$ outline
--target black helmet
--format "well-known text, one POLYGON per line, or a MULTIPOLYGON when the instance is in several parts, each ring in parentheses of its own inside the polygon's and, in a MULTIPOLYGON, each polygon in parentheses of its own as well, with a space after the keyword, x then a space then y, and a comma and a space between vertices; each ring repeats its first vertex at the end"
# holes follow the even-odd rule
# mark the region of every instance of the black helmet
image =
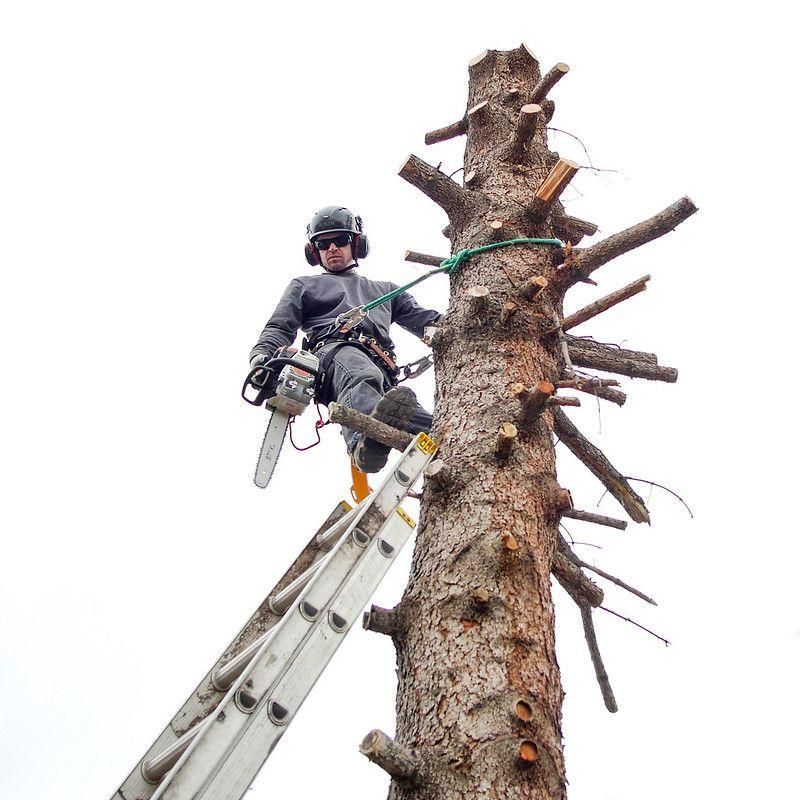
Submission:
POLYGON ((361 219, 345 207, 337 206, 326 206, 315 213, 307 227, 307 237, 310 242, 319 234, 337 232, 348 232, 358 236, 362 230, 361 219))
POLYGON ((309 264, 317 265, 321 263, 317 252, 312 243, 319 234, 346 232, 352 235, 353 254, 356 259, 366 257, 369 251, 369 244, 367 236, 363 231, 362 219, 345 207, 337 206, 327 206, 316 212, 307 226, 307 243, 305 249, 305 257, 309 264))

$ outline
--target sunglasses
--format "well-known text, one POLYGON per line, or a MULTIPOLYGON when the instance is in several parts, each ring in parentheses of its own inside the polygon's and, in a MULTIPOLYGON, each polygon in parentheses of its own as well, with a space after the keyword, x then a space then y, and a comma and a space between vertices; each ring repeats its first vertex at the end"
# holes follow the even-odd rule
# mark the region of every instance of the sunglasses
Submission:
POLYGON ((351 243, 351 235, 347 233, 344 233, 330 239, 318 239, 313 242, 317 250, 328 250, 331 244, 335 244, 337 248, 341 248, 351 243))

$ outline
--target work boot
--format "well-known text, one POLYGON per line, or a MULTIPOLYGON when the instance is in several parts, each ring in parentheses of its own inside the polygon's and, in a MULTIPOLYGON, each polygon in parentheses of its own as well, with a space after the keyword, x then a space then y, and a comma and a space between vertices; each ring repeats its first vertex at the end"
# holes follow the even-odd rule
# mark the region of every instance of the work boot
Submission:
MULTIPOLYGON (((370 416, 377 420, 405 432, 417 406, 416 396, 411 389, 404 387, 398 387, 392 389, 381 398, 370 416)), ((362 435, 354 450, 353 456, 355 463, 359 470, 366 473, 372 473, 380 471, 386 464, 391 448, 384 444, 362 435)))

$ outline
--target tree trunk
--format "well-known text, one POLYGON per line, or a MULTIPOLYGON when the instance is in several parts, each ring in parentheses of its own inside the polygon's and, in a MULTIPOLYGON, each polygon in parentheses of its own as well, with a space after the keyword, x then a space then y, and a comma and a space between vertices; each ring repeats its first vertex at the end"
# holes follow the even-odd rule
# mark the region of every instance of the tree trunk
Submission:
MULTIPOLYGON (((551 245, 514 245, 475 256, 452 275, 450 308, 441 334, 434 345, 437 381, 433 437, 439 445, 443 467, 426 483, 410 581, 399 608, 394 638, 398 657, 397 743, 418 755, 423 765, 414 781, 394 778, 390 796, 399 800, 458 798, 562 798, 566 796, 561 729, 562 688, 556 658, 550 576, 556 546, 559 512, 551 409, 546 406, 530 420, 509 388, 517 382, 534 388, 540 381, 557 382, 564 367, 558 337, 551 334, 555 317, 562 317, 561 298, 554 279, 564 251, 551 245), (535 293, 523 288, 537 275, 548 279, 535 293), (501 432, 505 423, 515 423, 519 433, 510 441, 501 432), (489 289, 477 306, 471 287, 489 289), (519 308, 512 316, 501 313, 510 301, 519 308)), ((488 51, 471 63, 468 108, 487 100, 480 118, 468 121, 464 170, 476 174, 469 187, 435 189, 430 173, 410 180, 449 211, 452 252, 492 242, 491 221, 502 220, 503 239, 554 236, 549 208, 558 192, 532 202, 559 158, 547 149, 544 119, 521 121, 520 109, 530 103, 542 76, 537 61, 524 46, 509 52, 488 51)))

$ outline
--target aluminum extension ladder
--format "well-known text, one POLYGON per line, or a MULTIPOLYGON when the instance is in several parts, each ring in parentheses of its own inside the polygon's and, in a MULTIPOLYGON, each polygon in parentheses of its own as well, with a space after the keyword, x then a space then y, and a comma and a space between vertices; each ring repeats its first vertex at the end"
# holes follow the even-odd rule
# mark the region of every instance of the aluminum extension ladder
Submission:
POLYGON ((113 796, 111 800, 240 800, 247 790, 341 642, 369 600, 398 551, 410 537, 415 525, 399 506, 438 449, 427 435, 418 433, 379 488, 354 508, 340 503, 268 597, 113 796))

